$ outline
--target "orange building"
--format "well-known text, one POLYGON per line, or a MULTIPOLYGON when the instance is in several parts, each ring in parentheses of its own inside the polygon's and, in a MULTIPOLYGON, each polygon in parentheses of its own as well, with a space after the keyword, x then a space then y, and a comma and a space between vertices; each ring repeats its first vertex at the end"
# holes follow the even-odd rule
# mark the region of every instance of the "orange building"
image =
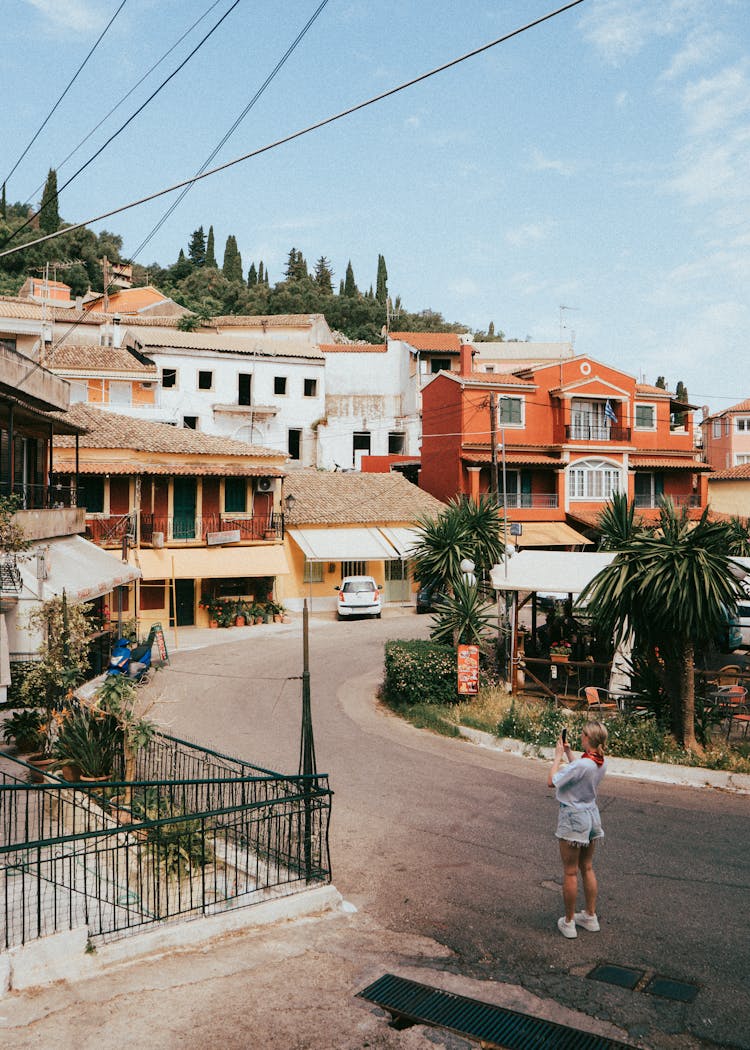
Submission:
POLYGON ((475 497, 496 487, 509 521, 522 524, 517 546, 569 546, 584 540, 568 526, 592 526, 614 491, 625 491, 644 517, 656 518, 660 496, 668 496, 698 515, 707 502, 706 465, 699 462, 693 447, 693 406, 685 405, 661 388, 637 383, 633 376, 584 356, 537 365, 504 375, 472 371, 472 347, 462 346, 459 372, 439 372, 423 387, 423 431, 420 485, 443 502, 460 493, 475 497), (493 416, 496 422, 494 444, 490 430, 493 416))

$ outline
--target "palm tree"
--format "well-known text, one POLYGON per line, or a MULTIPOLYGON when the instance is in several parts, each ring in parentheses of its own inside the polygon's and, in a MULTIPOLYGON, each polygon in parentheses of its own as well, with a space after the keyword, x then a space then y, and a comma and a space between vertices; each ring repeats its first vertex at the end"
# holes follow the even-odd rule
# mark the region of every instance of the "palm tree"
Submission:
POLYGON ((502 560, 503 551, 498 510, 493 499, 483 494, 478 502, 461 496, 452 500, 437 518, 421 517, 417 523, 421 538, 413 553, 416 563, 415 577, 424 584, 439 584, 444 590, 451 591, 461 578, 460 562, 466 557, 474 561, 476 577, 480 580, 488 574, 493 565, 502 560))
POLYGON ((476 584, 460 579, 453 584, 453 593, 438 600, 435 605, 435 625, 431 632, 431 640, 456 647, 459 644, 479 644, 486 633, 494 626, 494 608, 481 594, 476 584))
MULTIPOLYGON (((663 500, 656 529, 634 528, 630 533, 620 532, 617 557, 584 588, 578 603, 587 608, 598 630, 618 644, 632 628, 639 648, 663 666, 665 683, 671 698, 671 729, 678 740, 686 749, 700 750, 695 734, 695 700, 694 671, 696 647, 710 643, 743 592, 729 565, 730 535, 726 523, 709 521, 707 508, 697 523, 689 520, 686 508, 679 514, 670 500, 663 500)), ((613 503, 611 519, 622 524, 622 505, 613 503)))

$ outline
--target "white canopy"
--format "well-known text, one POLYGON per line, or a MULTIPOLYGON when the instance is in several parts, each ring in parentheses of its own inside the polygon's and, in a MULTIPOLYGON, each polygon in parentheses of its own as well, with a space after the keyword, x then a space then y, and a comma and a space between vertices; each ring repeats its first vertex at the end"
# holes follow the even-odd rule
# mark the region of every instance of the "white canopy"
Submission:
POLYGON ((398 560, 399 556, 376 527, 345 528, 299 528, 295 527, 286 529, 289 535, 304 553, 308 561, 317 562, 398 560))
POLYGON ((596 553, 537 550, 526 550, 513 554, 507 561, 507 577, 503 564, 495 565, 490 573, 491 583, 496 590, 511 591, 526 591, 567 594, 579 594, 594 577, 614 559, 615 553, 596 553))

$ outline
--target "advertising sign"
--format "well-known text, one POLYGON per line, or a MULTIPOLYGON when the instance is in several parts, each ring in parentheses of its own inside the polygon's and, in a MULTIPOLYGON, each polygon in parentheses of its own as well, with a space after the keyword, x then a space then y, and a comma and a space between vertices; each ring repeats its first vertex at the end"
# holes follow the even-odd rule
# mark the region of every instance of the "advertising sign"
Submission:
POLYGON ((459 644, 457 664, 458 685, 457 690, 460 695, 476 695, 478 691, 479 667, 479 649, 477 645, 459 644))

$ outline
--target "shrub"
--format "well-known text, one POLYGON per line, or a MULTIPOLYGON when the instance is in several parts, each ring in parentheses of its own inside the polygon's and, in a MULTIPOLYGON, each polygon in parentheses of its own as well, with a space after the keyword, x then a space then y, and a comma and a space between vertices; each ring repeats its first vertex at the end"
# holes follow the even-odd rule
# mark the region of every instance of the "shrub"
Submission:
POLYGON ((428 641, 415 640, 411 641, 388 641, 385 647, 385 666, 384 699, 391 704, 445 704, 455 702, 457 697, 457 662, 456 651, 451 647, 428 641))

